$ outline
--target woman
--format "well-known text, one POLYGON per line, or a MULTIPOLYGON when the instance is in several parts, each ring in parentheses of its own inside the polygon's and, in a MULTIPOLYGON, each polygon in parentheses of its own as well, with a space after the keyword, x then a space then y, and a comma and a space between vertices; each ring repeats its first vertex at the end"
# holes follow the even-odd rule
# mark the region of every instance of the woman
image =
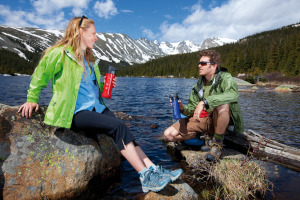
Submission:
MULTIPOLYGON (((105 105, 101 96, 103 85, 100 81, 100 73, 98 65, 92 53, 93 46, 97 39, 94 21, 83 16, 73 18, 68 25, 64 37, 53 46, 48 48, 44 54, 32 77, 27 97, 27 102, 20 106, 19 111, 25 117, 30 118, 33 110, 37 111, 39 107, 38 102, 39 95, 41 88, 46 87, 49 80, 52 79, 53 96, 51 100, 46 113, 44 122, 49 125, 67 128, 74 128, 84 130, 96 129, 100 133, 104 133, 112 137, 118 146, 121 153, 139 174, 142 186, 143 192, 153 191, 158 192, 168 185, 171 181, 175 181, 182 173, 181 169, 170 171, 158 166, 154 165, 137 144, 135 143, 134 138, 129 129, 121 120, 116 118, 112 112, 105 105)), ((115 86, 116 80, 113 81, 115 86)))

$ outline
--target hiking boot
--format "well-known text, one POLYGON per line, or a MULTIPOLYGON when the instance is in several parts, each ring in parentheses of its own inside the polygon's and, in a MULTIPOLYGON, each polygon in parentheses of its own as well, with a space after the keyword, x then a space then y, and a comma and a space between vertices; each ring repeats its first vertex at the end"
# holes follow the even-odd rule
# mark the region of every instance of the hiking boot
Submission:
POLYGON ((144 193, 147 193, 149 191, 158 192, 165 188, 171 181, 170 177, 163 177, 156 171, 152 169, 148 169, 146 172, 140 175, 140 180, 142 185, 142 189, 144 193))
POLYGON ((215 137, 214 139, 213 137, 211 145, 211 149, 209 153, 207 153, 205 157, 208 162, 212 162, 218 160, 220 157, 222 153, 223 143, 223 141, 216 141, 215 137))
POLYGON ((181 175, 183 173, 182 169, 178 169, 173 171, 166 169, 161 166, 156 166, 156 169, 154 169, 151 165, 149 169, 153 170, 157 172, 163 177, 168 177, 172 180, 170 181, 173 182, 177 180, 181 175))
POLYGON ((203 134, 205 135, 201 137, 204 137, 205 143, 205 145, 201 146, 201 151, 205 152, 209 152, 211 149, 212 140, 208 134, 203 134))

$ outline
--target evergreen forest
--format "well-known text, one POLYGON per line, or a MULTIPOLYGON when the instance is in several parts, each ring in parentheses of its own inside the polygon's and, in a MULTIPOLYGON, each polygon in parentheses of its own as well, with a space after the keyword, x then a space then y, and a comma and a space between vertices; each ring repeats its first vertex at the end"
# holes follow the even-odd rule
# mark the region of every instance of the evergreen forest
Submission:
MULTIPOLYGON (((217 50, 221 55, 222 62, 221 66, 228 68, 229 71, 234 77, 240 73, 247 74, 254 76, 259 76, 265 74, 265 73, 278 72, 287 76, 300 76, 300 25, 297 24, 284 27, 279 29, 263 32, 240 39, 238 42, 224 45, 213 49, 217 50)), ((198 68, 197 64, 199 60, 198 52, 190 53, 168 56, 149 61, 143 64, 138 64, 125 68, 118 73, 119 76, 145 76, 149 77, 164 76, 172 76, 182 78, 198 77, 198 68)))

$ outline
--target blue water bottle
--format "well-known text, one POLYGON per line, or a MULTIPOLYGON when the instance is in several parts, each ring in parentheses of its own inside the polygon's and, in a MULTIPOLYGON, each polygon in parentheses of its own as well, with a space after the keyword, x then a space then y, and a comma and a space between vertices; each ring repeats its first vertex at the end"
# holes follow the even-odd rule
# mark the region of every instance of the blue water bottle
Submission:
POLYGON ((174 94, 176 95, 171 94, 169 97, 171 98, 172 102, 173 115, 173 119, 181 119, 181 117, 179 105, 178 100, 179 100, 178 93, 174 94))

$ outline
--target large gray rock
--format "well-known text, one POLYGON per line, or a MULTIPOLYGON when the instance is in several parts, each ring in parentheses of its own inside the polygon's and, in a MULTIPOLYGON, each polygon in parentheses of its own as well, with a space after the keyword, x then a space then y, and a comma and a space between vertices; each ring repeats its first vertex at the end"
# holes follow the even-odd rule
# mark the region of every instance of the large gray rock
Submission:
POLYGON ((95 180, 103 180, 98 182, 99 190, 108 187, 105 181, 114 176, 119 172, 121 160, 118 148, 111 138, 104 135, 99 134, 94 138, 85 137, 85 133, 81 132, 76 133, 71 130, 48 126, 43 123, 46 107, 40 107, 39 113, 35 113, 31 119, 26 119, 19 114, 16 107, 11 107, 1 104, 0 105, 0 199, 3 193, 3 199, 71 199, 76 198, 87 199, 90 197, 89 190, 90 183, 95 180))
POLYGON ((150 192, 149 193, 145 195, 144 200, 162 200, 160 199, 167 200, 192 200, 197 200, 199 197, 197 193, 186 183, 183 180, 179 179, 173 183, 169 184, 166 188, 159 192, 158 193, 150 192))

